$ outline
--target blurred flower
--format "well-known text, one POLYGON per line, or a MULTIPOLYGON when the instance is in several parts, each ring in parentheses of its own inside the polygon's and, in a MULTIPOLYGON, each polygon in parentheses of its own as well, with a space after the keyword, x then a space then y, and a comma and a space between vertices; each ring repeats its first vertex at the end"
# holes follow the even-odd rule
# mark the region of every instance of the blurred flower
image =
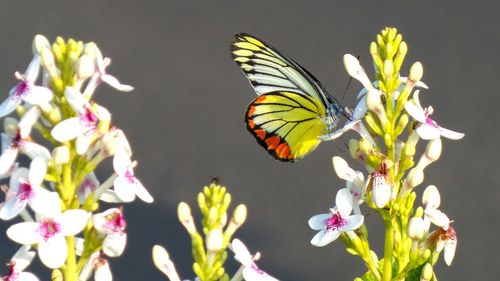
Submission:
POLYGON ((233 239, 231 248, 235 255, 234 258, 243 265, 241 269, 244 279, 248 281, 266 281, 278 280, 260 269, 255 263, 254 260, 256 260, 260 257, 260 253, 256 253, 253 257, 245 245, 238 239, 233 239))
POLYGON ((363 223, 364 216, 359 214, 354 215, 350 215, 353 208, 353 197, 348 189, 344 188, 338 191, 336 197, 336 206, 330 209, 330 213, 326 214, 321 214, 313 216, 308 222, 310 227, 314 230, 320 230, 313 238, 310 243, 316 246, 324 246, 338 238, 341 233, 354 230, 360 227, 363 223))
POLYGON ((116 257, 121 255, 124 251, 127 239, 127 235, 125 232, 126 222, 124 218, 122 209, 116 208, 111 208, 101 213, 94 215, 92 219, 96 231, 105 236, 104 240, 102 244, 103 251, 107 256, 112 257, 116 257))
POLYGON ((72 107, 79 115, 78 117, 73 117, 62 121, 53 128, 51 132, 52 136, 58 141, 63 142, 71 140, 76 138, 76 150, 79 155, 84 154, 87 150, 92 142, 97 138, 98 126, 100 121, 111 121, 111 116, 107 109, 96 104, 86 100, 78 90, 66 86, 65 97, 72 107))
POLYGON ((47 204, 45 207, 44 216, 37 216, 37 222, 23 222, 10 226, 7 230, 7 236, 12 240, 18 243, 28 245, 38 244, 38 251, 40 259, 44 265, 53 269, 61 267, 66 260, 68 250, 65 237, 74 235, 83 230, 89 218, 90 214, 83 210, 77 209, 71 209, 61 213, 61 208, 60 203, 56 204, 47 204))
POLYGON ((175 266, 173 262, 170 258, 168 253, 162 246, 158 245, 154 245, 152 252, 152 255, 153 261, 156 267, 169 278, 170 281, 180 281, 180 278, 175 268, 175 266))
POLYGON ((93 272, 95 281, 113 281, 112 275, 109 264, 107 260, 100 255, 102 254, 98 251, 90 255, 90 256, 85 264, 82 269, 79 276, 79 281, 85 281, 89 279, 93 272))
POLYGON ((5 203, 0 208, 0 218, 4 220, 9 220, 13 218, 23 211, 27 204, 37 213, 43 214, 48 204, 59 204, 58 195, 41 187, 42 182, 46 172, 46 162, 41 158, 35 158, 31 163, 29 170, 25 168, 19 168, 12 173, 10 180, 10 186, 6 194, 5 203))
POLYGON ((446 265, 450 266, 453 260, 456 249, 457 243, 457 238, 456 233, 453 227, 449 226, 446 230, 442 228, 439 228, 433 232, 428 236, 427 243, 431 245, 435 245, 437 252, 441 252, 444 248, 444 258, 446 265))
POLYGON ((16 107, 20 105, 22 100, 33 105, 38 105, 49 102, 52 99, 53 95, 50 89, 40 86, 35 86, 34 84, 38 76, 40 68, 40 57, 36 54, 24 73, 26 74, 15 73, 16 77, 20 82, 10 90, 8 98, 0 104, 0 118, 10 114, 16 107))
POLYGON ((118 175, 114 181, 114 188, 119 198, 126 202, 130 202, 134 200, 136 195, 142 200, 148 203, 153 202, 153 198, 138 179, 134 175, 134 168, 137 164, 137 161, 132 162, 127 153, 123 150, 117 150, 114 156, 113 163, 115 173, 118 175))
POLYGON ((34 251, 29 251, 30 246, 23 245, 13 256, 8 264, 9 270, 7 275, 0 277, 0 280, 5 281, 36 281, 40 280, 33 274, 28 272, 22 272, 31 262, 35 255, 34 251))
POLYGON ((405 107, 406 111, 418 122, 416 126, 416 130, 418 134, 421 138, 426 140, 430 140, 438 138, 442 136, 449 139, 456 140, 463 138, 464 134, 443 128, 439 126, 436 122, 429 117, 433 112, 433 108, 430 106, 426 108, 422 107, 419 101, 419 91, 415 91, 413 98, 413 102, 406 102, 405 107))

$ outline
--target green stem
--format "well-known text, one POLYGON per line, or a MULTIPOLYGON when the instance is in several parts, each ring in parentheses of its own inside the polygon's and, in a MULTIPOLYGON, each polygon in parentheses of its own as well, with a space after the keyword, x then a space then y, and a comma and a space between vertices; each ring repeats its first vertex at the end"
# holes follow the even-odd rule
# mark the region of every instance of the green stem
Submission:
POLYGON ((394 235, 394 231, 392 225, 392 220, 390 219, 386 221, 385 226, 385 237, 384 254, 383 271, 383 275, 382 280, 385 281, 391 281, 392 279, 392 263, 393 251, 394 235))
POLYGON ((78 276, 76 268, 76 262, 75 243, 74 236, 68 236, 66 239, 67 242, 68 254, 66 261, 66 263, 64 269, 64 280, 67 281, 78 281, 78 276))

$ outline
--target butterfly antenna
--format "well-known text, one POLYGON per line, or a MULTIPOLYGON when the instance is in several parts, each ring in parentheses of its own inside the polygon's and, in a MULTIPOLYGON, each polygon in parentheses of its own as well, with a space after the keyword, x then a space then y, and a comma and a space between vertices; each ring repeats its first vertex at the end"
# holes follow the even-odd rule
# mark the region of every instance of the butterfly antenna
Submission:
POLYGON ((349 88, 352 81, 352 77, 350 77, 347 84, 341 99, 340 104, 343 104, 343 101, 347 93, 348 88, 349 88))

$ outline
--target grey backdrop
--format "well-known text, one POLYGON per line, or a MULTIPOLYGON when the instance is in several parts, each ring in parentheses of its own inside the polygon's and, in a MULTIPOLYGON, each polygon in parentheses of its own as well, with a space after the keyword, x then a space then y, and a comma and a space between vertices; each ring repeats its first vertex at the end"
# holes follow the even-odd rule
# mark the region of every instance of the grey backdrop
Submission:
MULTIPOLYGON (((324 143, 312 154, 298 163, 287 165, 271 160, 244 127, 243 114, 254 93, 229 54, 229 43, 235 33, 246 32, 260 36, 298 61, 319 78, 327 89, 338 97, 344 89, 348 78, 342 66, 342 55, 348 52, 359 55, 370 73, 368 45, 385 25, 398 27, 409 46, 409 53, 403 69, 407 72, 410 62, 418 60, 424 64, 424 81, 432 88, 423 95, 424 103, 435 105, 435 118, 444 126, 467 134, 462 141, 444 141, 444 154, 438 163, 427 170, 425 184, 436 184, 442 192, 442 208, 454 221, 458 236, 458 248, 452 268, 446 267, 442 259, 436 268, 439 280, 497 280, 500 273, 498 232, 500 209, 499 204, 498 171, 499 120, 497 116, 499 97, 499 1, 348 1, 156 1, 0 1, 0 89, 4 97, 15 82, 13 72, 24 70, 31 57, 31 40, 35 34, 42 33, 53 41, 57 35, 96 42, 105 55, 114 59, 109 70, 124 82, 135 86, 135 92, 128 94, 116 93, 107 86, 99 88, 95 98, 112 112, 114 123, 126 132, 140 165, 135 172, 157 199, 151 206, 137 201, 125 207, 130 240, 123 257, 110 261, 116 280, 164 280, 153 266, 150 257, 151 247, 156 242, 168 248, 183 278, 192 278, 189 239, 176 218, 176 206, 179 201, 187 201, 194 207, 197 191, 217 175, 233 194, 233 203, 246 203, 249 209, 248 221, 237 234, 251 249, 263 252, 260 266, 282 280, 351 280, 365 271, 359 259, 347 254, 338 242, 323 248, 314 248, 308 242, 315 233, 306 226, 309 217, 329 207, 341 183, 332 170, 331 157, 335 155, 349 157, 332 142, 324 143)), ((6 222, 0 223, 0 263, 6 262, 17 246, 5 237, 6 222)), ((374 245, 381 249, 383 231, 379 217, 372 215, 366 218, 374 245)), ((359 84, 353 83, 345 103, 352 106, 359 84)), ((99 174, 102 178, 112 171, 109 162, 99 174)), ((236 264, 230 259, 230 272, 234 272, 236 264)), ((48 280, 48 274, 42 273, 41 278, 48 280)))

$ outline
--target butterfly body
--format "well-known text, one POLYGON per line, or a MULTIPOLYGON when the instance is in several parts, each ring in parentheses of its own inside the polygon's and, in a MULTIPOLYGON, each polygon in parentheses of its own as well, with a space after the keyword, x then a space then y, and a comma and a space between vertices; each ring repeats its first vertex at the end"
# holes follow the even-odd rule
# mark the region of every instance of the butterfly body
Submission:
POLYGON ((314 150, 321 141, 318 137, 334 131, 341 115, 346 115, 345 109, 331 96, 324 89, 315 77, 293 60, 256 37, 246 34, 237 34, 231 50, 233 58, 240 66, 258 96, 249 104, 245 116, 246 127, 254 136, 259 144, 263 146, 271 156, 280 161, 291 162, 302 158, 314 150))

